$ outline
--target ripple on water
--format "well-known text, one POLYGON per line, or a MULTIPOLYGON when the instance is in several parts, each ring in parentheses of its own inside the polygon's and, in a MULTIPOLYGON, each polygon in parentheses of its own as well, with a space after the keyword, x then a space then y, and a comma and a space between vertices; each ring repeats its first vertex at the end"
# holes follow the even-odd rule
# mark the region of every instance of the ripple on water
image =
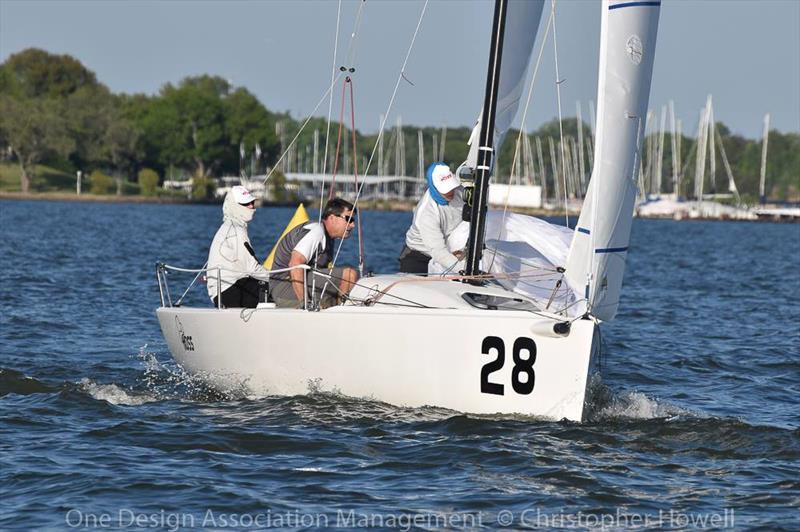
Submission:
MULTIPOLYGON (((521 416, 471 415, 434 407, 406 408, 314 390, 297 397, 256 397, 234 391, 223 394, 186 374, 170 358, 152 311, 159 297, 151 269, 158 258, 189 267, 203 263, 220 218, 219 206, 141 206, 38 202, 35 224, 28 213, 34 204, 5 201, 0 209, 1 225, 16 227, 0 244, 0 254, 12 263, 48 264, 42 274, 20 271, 0 287, 2 351, 0 375, 0 480, 5 488, 0 528, 59 529, 68 509, 166 511, 280 512, 297 510, 335 515, 335 511, 485 511, 484 524, 494 525, 498 510, 560 512, 668 511, 713 512, 735 507, 738 527, 790 528, 800 504, 800 417, 797 412, 800 330, 795 324, 796 304, 792 291, 776 280, 797 277, 797 261, 774 251, 796 236, 796 227, 636 221, 618 320, 603 325, 603 378, 591 384, 587 423, 555 422, 521 416), (96 265, 93 252, 110 243, 109 260, 96 265), (761 267, 766 253, 770 253, 770 268, 761 267)), ((363 212, 369 225, 368 266, 375 271, 392 271, 410 213, 363 212)), ((249 236, 259 251, 269 248, 293 210, 260 208, 249 236)))

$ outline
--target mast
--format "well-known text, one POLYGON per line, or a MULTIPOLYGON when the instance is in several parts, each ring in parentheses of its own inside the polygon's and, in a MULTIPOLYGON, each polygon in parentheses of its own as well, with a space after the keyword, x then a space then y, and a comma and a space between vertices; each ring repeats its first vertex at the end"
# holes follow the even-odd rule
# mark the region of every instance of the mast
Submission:
POLYGON ((578 132, 578 149, 579 157, 578 161, 580 181, 581 190, 581 194, 583 194, 585 190, 586 175, 584 161, 584 147, 583 128, 583 124, 580 101, 577 101, 576 104, 577 116, 576 116, 578 132))
POLYGON ((707 133, 707 107, 702 107, 700 114, 700 121, 698 129, 695 175, 695 199, 702 202, 703 188, 705 173, 706 143, 707 133))
POLYGON ((547 182, 546 169, 544 164, 542 148, 541 141, 540 137, 536 136, 535 140, 537 151, 537 157, 539 165, 539 172, 542 189, 543 204, 546 203, 548 195, 547 182))
POLYGON ((710 190, 712 194, 717 194, 716 183, 716 160, 715 121, 711 96, 709 94, 707 124, 708 132, 708 139, 707 139, 709 154, 710 190))
POLYGON ((678 168, 680 163, 680 159, 678 154, 677 145, 678 140, 676 134, 677 131, 673 99, 668 102, 671 130, 671 135, 670 139, 671 143, 671 155, 672 177, 672 190, 674 198, 677 202, 679 196, 678 177, 678 168))
POLYGON ((475 275, 480 273, 480 263, 484 246, 485 228, 489 182, 493 160, 494 127, 503 45, 508 0, 496 0, 495 4, 490 52, 480 133, 477 164, 476 169, 477 173, 471 205, 470 228, 467 249, 466 275, 475 275))
POLYGON ((656 180, 657 180, 655 193, 659 198, 661 194, 663 186, 663 160, 665 139, 666 119, 667 110, 666 106, 662 106, 661 115, 659 136, 658 145, 656 165, 657 170, 656 173, 656 180))
POLYGON ((424 141, 423 136, 422 129, 418 129, 418 181, 421 182, 425 179, 424 154, 424 141))
POLYGON ((319 129, 315 129, 313 139, 313 174, 317 175, 319 172, 318 158, 319 146, 319 129))
POLYGON ((761 205, 766 202, 765 186, 766 174, 766 164, 770 116, 768 112, 764 118, 764 123, 762 147, 762 153, 760 175, 759 196, 761 205))

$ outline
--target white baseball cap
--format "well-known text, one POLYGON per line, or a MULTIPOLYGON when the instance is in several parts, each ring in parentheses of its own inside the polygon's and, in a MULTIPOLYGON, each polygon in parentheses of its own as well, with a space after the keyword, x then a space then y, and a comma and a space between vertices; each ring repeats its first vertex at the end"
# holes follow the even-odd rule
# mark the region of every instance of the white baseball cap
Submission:
POLYGON ((460 179, 450 170, 449 166, 442 164, 435 166, 431 174, 432 181, 437 191, 442 194, 446 194, 453 190, 461 185, 460 179))
POLYGON ((230 192, 233 196, 235 201, 240 204, 245 205, 255 201, 255 198, 244 186, 238 185, 232 187, 230 192))

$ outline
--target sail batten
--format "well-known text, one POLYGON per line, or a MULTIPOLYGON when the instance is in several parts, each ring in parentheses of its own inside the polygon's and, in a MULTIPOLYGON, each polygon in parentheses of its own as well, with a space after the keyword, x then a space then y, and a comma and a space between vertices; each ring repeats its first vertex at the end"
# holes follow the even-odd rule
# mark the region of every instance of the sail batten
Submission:
POLYGON ((614 317, 618 306, 629 243, 639 165, 639 154, 644 135, 661 1, 604 0, 601 15, 601 35, 598 83, 598 103, 593 171, 573 238, 566 269, 567 283, 578 293, 585 294, 588 313, 606 322, 614 317))

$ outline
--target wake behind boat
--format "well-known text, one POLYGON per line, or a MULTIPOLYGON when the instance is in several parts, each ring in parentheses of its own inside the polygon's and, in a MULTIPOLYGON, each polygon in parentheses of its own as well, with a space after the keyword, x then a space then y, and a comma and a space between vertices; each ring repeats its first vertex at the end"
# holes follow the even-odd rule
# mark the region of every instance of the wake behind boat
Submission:
MULTIPOLYGON (((160 264, 157 270, 162 299, 157 315, 171 354, 182 367, 220 389, 245 389, 251 393, 287 395, 326 390, 406 406, 432 405, 472 413, 514 413, 557 419, 583 420, 592 361, 599 349, 599 322, 612 319, 618 306, 636 191, 636 172, 645 124, 660 2, 603 1, 595 162, 586 202, 575 232, 503 213, 486 217, 487 191, 496 153, 518 109, 525 70, 529 64, 544 2, 496 1, 485 100, 465 173, 475 177, 468 203, 471 207, 467 234, 452 235, 451 248, 467 246, 466 268, 462 274, 382 275, 361 278, 344 305, 321 309, 309 300, 303 309, 284 309, 265 303, 254 309, 188 308, 172 302, 165 272, 176 268, 160 264)), ((304 267, 304 274, 327 281, 331 275, 304 267)))

